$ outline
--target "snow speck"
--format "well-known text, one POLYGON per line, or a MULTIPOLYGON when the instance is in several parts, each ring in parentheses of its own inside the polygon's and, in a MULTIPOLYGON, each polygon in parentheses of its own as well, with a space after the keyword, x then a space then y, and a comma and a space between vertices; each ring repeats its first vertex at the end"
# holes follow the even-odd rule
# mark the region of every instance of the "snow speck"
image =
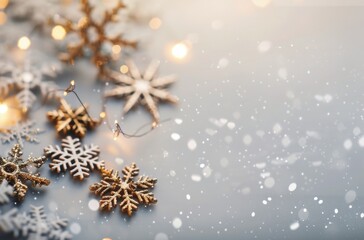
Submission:
POLYGON ((345 202, 348 204, 353 202, 354 201, 355 201, 357 195, 355 191, 353 190, 348 190, 350 191, 346 192, 345 197, 345 202))
POLYGON ((187 200, 190 200, 191 198, 190 194, 187 194, 186 197, 187 200))
POLYGON ((158 233, 155 237, 154 240, 168 240, 169 239, 167 235, 167 234, 160 232, 162 233, 158 233))
POLYGON ((202 178, 201 177, 200 175, 194 174, 192 175, 191 176, 191 180, 195 182, 200 182, 202 178))
POLYGON ((226 68, 228 66, 229 62, 229 60, 225 58, 221 58, 218 63, 217 68, 219 69, 226 68))
POLYGON ((177 217, 178 218, 174 218, 172 224, 175 229, 177 229, 181 228, 182 224, 182 220, 181 219, 177 217))
POLYGON ((358 143, 360 147, 364 147, 364 136, 361 136, 359 140, 358 139, 358 143))
POLYGON ((271 188, 275 185, 275 181, 273 177, 269 177, 265 179, 264 183, 265 187, 270 188, 271 188))
POLYGON ((174 170, 170 170, 169 175, 172 177, 176 176, 176 172, 174 170))
POLYGON ((299 222, 297 221, 294 222, 290 225, 290 229, 293 231, 297 230, 300 226, 299 222))
POLYGON ((364 218, 364 213, 361 213, 360 216, 362 218, 364 218))
POLYGON ((306 221, 309 217, 309 213, 307 209, 305 208, 303 208, 299 210, 298 215, 299 219, 302 221, 306 221))
POLYGON ((286 80, 287 80, 288 74, 287 70, 284 68, 280 68, 278 71, 278 75, 281 79, 286 80))
POLYGON ((323 204, 323 200, 319 200, 318 203, 318 204, 322 205, 320 204, 323 204))
POLYGON ((256 216, 255 212, 252 212, 251 215, 251 217, 255 217, 256 216))
POLYGON ((190 139, 187 144, 187 145, 190 151, 191 150, 192 151, 196 149, 197 145, 196 141, 194 139, 190 139))
POLYGON ((360 128, 359 127, 355 127, 353 130, 353 134, 356 136, 358 136, 361 132, 360 128))
POLYGON ((269 51, 272 45, 270 41, 263 41, 259 43, 258 47, 258 51, 261 53, 265 53, 265 52, 269 51))
POLYGON ((176 120, 175 118, 175 123, 179 125, 183 123, 183 120, 178 118, 176 120))
POLYGON ((281 142, 284 147, 288 147, 291 143, 291 139, 286 135, 282 138, 281 142))
POLYGON ((173 133, 172 132, 171 137, 174 141, 178 141, 180 139, 180 135, 177 133, 173 133))
POLYGON ((344 141, 343 145, 346 150, 350 150, 351 149, 353 144, 351 140, 349 139, 348 139, 344 141))
POLYGON ((282 129, 282 126, 278 123, 276 123, 273 127, 273 133, 275 134, 277 134, 281 133, 282 129))
POLYGON ((203 171, 203 176, 206 178, 210 177, 212 173, 212 169, 208 166, 207 165, 204 169, 203 167, 202 173, 203 171))
POLYGON ((338 214, 339 210, 338 212, 338 209, 336 209, 334 210, 335 214, 338 214))
POLYGON ((234 122, 228 122, 227 125, 227 127, 231 130, 235 128, 235 126, 236 126, 234 122))
POLYGON ((88 203, 88 207, 89 207, 91 211, 97 211, 99 208, 99 202, 95 199, 91 199, 88 203))
POLYGON ((243 143, 247 146, 249 146, 252 142, 252 137, 249 135, 245 135, 243 138, 243 143))
POLYGON ((72 223, 70 226, 70 230, 72 234, 76 235, 80 233, 81 231, 81 227, 79 223, 72 223))
POLYGON ((122 165, 124 162, 125 161, 121 158, 115 158, 115 162, 119 165, 122 165))
POLYGON ((291 192, 295 191, 297 187, 297 184, 296 183, 292 183, 288 186, 288 190, 291 192))

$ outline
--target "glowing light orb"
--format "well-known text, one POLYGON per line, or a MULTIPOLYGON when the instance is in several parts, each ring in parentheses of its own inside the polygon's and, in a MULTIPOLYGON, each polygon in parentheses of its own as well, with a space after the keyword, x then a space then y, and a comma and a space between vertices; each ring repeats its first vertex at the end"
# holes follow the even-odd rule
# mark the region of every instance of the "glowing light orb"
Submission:
POLYGON ((176 44, 172 47, 172 48, 171 52, 173 57, 177 58, 178 59, 184 59, 187 55, 189 51, 189 49, 187 45, 185 43, 181 42, 176 44))
POLYGON ((20 37, 17 44, 19 49, 25 50, 29 48, 31 44, 31 43, 30 39, 26 36, 22 36, 21 39, 20 37))
POLYGON ((57 40, 63 40, 65 37, 67 33, 65 29, 63 29, 65 28, 59 25, 55 25, 57 26, 53 27, 52 32, 51 34, 54 39, 57 40))
POLYGON ((7 104, 3 103, 1 103, 0 106, 0 114, 6 114, 4 113, 8 112, 8 108, 7 104))

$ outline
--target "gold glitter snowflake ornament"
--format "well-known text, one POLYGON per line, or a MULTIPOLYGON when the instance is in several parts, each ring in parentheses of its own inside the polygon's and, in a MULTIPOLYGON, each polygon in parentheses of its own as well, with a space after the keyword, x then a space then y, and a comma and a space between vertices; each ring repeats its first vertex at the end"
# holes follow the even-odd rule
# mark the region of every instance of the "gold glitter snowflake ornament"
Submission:
POLYGON ((158 100, 167 101, 173 103, 177 103, 178 99, 177 97, 170 94, 163 88, 175 82, 176 79, 174 75, 171 75, 163 77, 157 77, 157 70, 159 66, 159 61, 153 61, 142 75, 141 73, 132 61, 128 61, 128 74, 121 74, 120 72, 112 71, 108 71, 108 76, 118 85, 113 89, 105 91, 105 97, 128 97, 123 109, 125 114, 139 102, 148 108, 156 124, 158 124, 160 119, 157 107, 158 100))
POLYGON ((65 135, 69 133, 74 133, 77 137, 82 138, 84 137, 88 129, 92 129, 98 125, 99 121, 94 119, 89 116, 86 109, 82 106, 76 109, 72 109, 68 103, 63 99, 60 100, 61 105, 58 110, 55 110, 47 113, 48 119, 56 124, 56 131, 65 135))
POLYGON ((46 185, 50 185, 50 180, 39 176, 39 174, 35 174, 31 173, 27 170, 28 167, 33 166, 39 168, 43 165, 46 160, 46 156, 38 157, 39 158, 30 157, 29 156, 27 160, 23 160, 22 156, 23 154, 20 145, 16 144, 11 150, 6 157, 0 157, 0 183, 5 180, 14 187, 13 195, 17 197, 19 200, 23 200, 27 192, 28 188, 24 183, 28 181, 31 182, 33 187, 46 185))
POLYGON ((100 209, 110 211, 113 207, 114 209, 120 200, 120 210, 130 216, 137 210, 139 204, 151 205, 158 202, 152 193, 148 189, 152 189, 157 181, 157 179, 146 176, 140 176, 136 181, 132 180, 139 174, 139 170, 134 162, 130 166, 126 166, 122 171, 123 177, 120 177, 118 171, 102 169, 102 179, 101 181, 90 186, 90 191, 101 197, 100 204, 100 209))
POLYGON ((125 40, 121 34, 119 34, 112 36, 106 31, 109 24, 118 22, 117 16, 119 11, 125 8, 125 5, 121 1, 117 1, 117 4, 111 9, 104 12, 103 16, 99 16, 95 17, 94 14, 96 7, 91 5, 89 0, 81 0, 81 10, 84 16, 76 23, 73 22, 67 19, 63 19, 59 21, 54 22, 66 30, 67 34, 73 34, 77 36, 78 41, 69 42, 67 46, 67 52, 60 55, 61 60, 69 62, 73 64, 76 58, 87 56, 88 54, 91 55, 91 60, 94 65, 99 68, 101 75, 103 70, 104 65, 110 61, 112 56, 112 47, 115 46, 120 50, 125 47, 136 47, 136 42, 125 40))

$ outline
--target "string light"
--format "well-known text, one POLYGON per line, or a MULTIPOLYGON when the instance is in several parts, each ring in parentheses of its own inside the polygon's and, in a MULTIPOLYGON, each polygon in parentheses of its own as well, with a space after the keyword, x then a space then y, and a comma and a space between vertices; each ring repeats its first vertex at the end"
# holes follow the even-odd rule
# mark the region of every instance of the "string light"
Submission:
POLYGON ((0 114, 4 114, 8 112, 8 107, 6 103, 0 103, 0 114))
POLYGON ((54 39, 57 40, 63 40, 65 37, 67 33, 64 27, 60 25, 57 25, 53 27, 52 32, 51 34, 54 39))
POLYGON ((113 45, 112 48, 112 53, 115 54, 119 54, 121 52, 121 48, 120 45, 113 45))
POLYGON ((71 80, 70 84, 64 91, 64 96, 66 96, 69 94, 67 93, 74 92, 75 88, 75 81, 73 80, 71 80))
POLYGON ((186 43, 182 42, 181 42, 174 44, 171 50, 171 53, 173 57, 180 60, 184 59, 187 55, 189 51, 189 49, 186 43))
POLYGON ((9 0, 0 0, 0 9, 5 9, 7 6, 9 2, 9 0))
POLYGON ((17 44, 19 49, 25 50, 29 48, 31 44, 31 43, 30 39, 26 36, 22 36, 21 39, 20 37, 17 44))
POLYGON ((121 65, 120 68, 120 72, 124 74, 126 74, 129 70, 129 69, 127 65, 121 65))
POLYGON ((152 30, 156 30, 160 28, 162 24, 162 23, 161 19, 157 17, 153 17, 149 22, 149 26, 152 30))

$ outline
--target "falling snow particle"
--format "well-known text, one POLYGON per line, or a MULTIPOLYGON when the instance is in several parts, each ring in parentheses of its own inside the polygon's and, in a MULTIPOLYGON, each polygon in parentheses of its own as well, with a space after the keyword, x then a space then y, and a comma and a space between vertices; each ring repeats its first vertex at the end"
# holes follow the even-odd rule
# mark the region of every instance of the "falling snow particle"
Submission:
POLYGON ((168 234, 163 233, 159 233, 155 236, 154 240, 168 240, 169 239, 167 235, 168 234))
POLYGON ((201 176, 196 174, 195 174, 191 175, 191 177, 192 181, 196 182, 200 182, 201 180, 201 176))
POLYGON ((265 187, 270 188, 271 188, 275 185, 275 181, 273 177, 269 177, 265 179, 264 183, 265 187))
POLYGON ((364 213, 361 213, 360 216, 362 218, 364 218, 364 213))
POLYGON ((362 136, 358 141, 358 143, 360 147, 364 147, 364 136, 362 136))
POLYGON ((170 170, 169 175, 173 177, 176 176, 176 172, 174 170, 170 170))
POLYGON ((79 223, 72 223, 70 226, 70 230, 72 234, 76 235, 80 233, 81 231, 81 227, 79 223))
POLYGON ((307 209, 305 208, 301 209, 300 209, 298 213, 298 216, 301 221, 306 221, 309 217, 309 213, 307 209))
POLYGON ((355 201, 357 195, 355 191, 353 190, 349 190, 345 195, 345 202, 348 204, 353 202, 354 201, 355 201))
POLYGON ((181 228, 182 224, 182 220, 181 219, 177 217, 178 218, 174 218, 172 224, 175 229, 177 229, 181 228))
POLYGON ((183 120, 181 119, 177 119, 179 118, 175 119, 175 123, 179 125, 183 123, 183 120))
POLYGON ((350 150, 352 147, 352 141, 349 139, 348 139, 344 141, 343 145, 346 150, 350 150))
POLYGON ((171 137, 174 141, 178 141, 180 139, 180 135, 177 133, 173 133, 172 132, 171 137))
POLYGON ((123 165, 124 161, 122 158, 116 158, 115 161, 118 165, 123 165))
POLYGON ((235 123, 231 122, 228 122, 227 125, 227 127, 231 130, 235 128, 235 123))
POLYGON ((249 146, 252 142, 252 137, 249 135, 245 135, 243 138, 243 143, 247 146, 249 146))
POLYGON ((282 129, 282 126, 278 123, 276 123, 273 127, 273 133, 275 134, 277 134, 281 133, 282 129))
POLYGON ((255 215, 255 212, 252 212, 251 215, 251 217, 255 217, 256 213, 255 215))
POLYGON ((192 151, 196 149, 197 145, 196 141, 194 139, 190 139, 187 144, 187 145, 190 151, 191 150, 192 151))
POLYGON ((296 183, 292 183, 288 186, 288 190, 291 192, 295 191, 297 187, 297 184, 296 183))
POLYGON ((295 222, 294 222, 290 225, 290 229, 293 231, 297 230, 300 226, 299 222, 297 221, 295 222))
POLYGON ((96 211, 99 209, 99 202, 95 199, 91 199, 88 204, 88 207, 91 209, 89 210, 96 211))
POLYGON ((263 41, 259 43, 258 47, 258 51, 262 53, 264 53, 270 50, 271 46, 272 45, 270 41, 263 41))
POLYGON ((187 200, 190 200, 191 198, 190 194, 187 194, 186 197, 187 200))
POLYGON ((207 166, 203 169, 202 173, 203 171, 203 176, 207 178, 211 176, 212 172, 212 169, 208 166, 207 166))

